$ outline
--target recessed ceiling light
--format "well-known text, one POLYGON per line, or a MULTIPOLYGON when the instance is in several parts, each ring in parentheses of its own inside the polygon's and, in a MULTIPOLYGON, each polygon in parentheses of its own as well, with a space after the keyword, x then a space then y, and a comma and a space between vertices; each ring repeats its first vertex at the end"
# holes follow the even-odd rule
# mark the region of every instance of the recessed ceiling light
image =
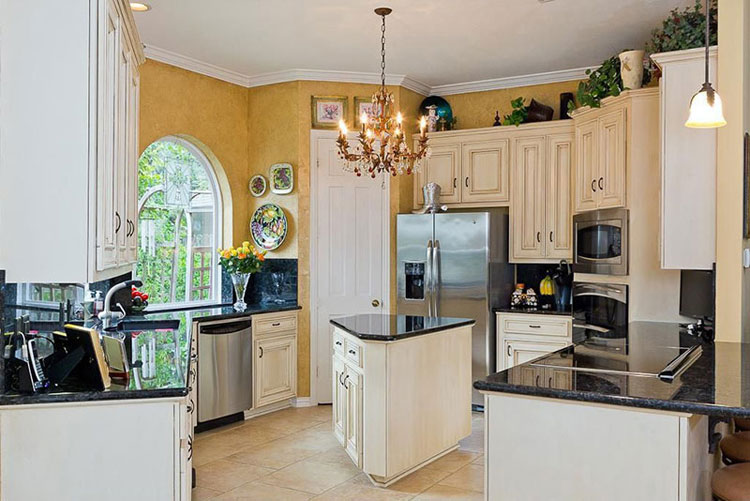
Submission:
POLYGON ((150 10, 151 6, 148 4, 140 2, 130 2, 130 7, 132 11, 137 12, 145 12, 150 10))

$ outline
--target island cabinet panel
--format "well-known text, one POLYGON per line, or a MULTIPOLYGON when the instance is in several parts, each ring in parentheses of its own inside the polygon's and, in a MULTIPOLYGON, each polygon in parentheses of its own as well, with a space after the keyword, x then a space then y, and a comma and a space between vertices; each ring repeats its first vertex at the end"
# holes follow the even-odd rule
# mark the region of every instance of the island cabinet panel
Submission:
POLYGON ((386 486, 457 447, 459 441, 471 433, 471 325, 412 337, 395 341, 365 341, 338 328, 334 328, 334 339, 343 340, 345 352, 333 348, 333 423, 334 433, 355 464, 365 472, 375 485, 386 486), (361 365, 345 354, 353 346, 357 347, 361 365))
POLYGON ((683 414, 497 393, 485 393, 486 454, 485 465, 485 499, 501 501, 534 500, 579 501, 585 499, 605 499, 609 501, 654 500, 665 501, 701 501, 710 499, 710 476, 712 456, 708 454, 708 418, 683 414))
POLYGON ((8 282, 94 282, 130 272, 137 257, 138 143, 138 103, 140 86, 138 67, 145 59, 129 4, 123 0, 87 0, 78 2, 46 2, 42 10, 36 2, 5 2, 0 5, 0 31, 3 35, 0 57, 4 69, 0 77, 0 107, 3 111, 3 121, 16 126, 4 128, 0 141, 0 213, 14 214, 3 221, 3 235, 7 241, 26 242, 30 228, 50 242, 65 242, 50 253, 47 246, 21 245, 6 246, 0 254, 0 269, 6 269, 8 282), (52 78, 29 79, 28 75, 38 73, 40 67, 52 78))
POLYGON ((185 398, 175 399, 129 400, 10 406, 0 408, 0 500, 73 499, 79 501, 118 500, 189 500, 191 493, 191 476, 188 443, 188 417, 185 398))

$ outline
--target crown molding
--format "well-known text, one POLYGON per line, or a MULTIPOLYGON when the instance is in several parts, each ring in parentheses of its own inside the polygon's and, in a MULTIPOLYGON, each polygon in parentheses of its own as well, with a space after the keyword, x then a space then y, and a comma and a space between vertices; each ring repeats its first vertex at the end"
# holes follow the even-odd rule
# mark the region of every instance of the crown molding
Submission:
POLYGON ((574 69, 554 71, 518 76, 452 84, 440 85, 431 87, 430 95, 447 95, 468 93, 519 87, 576 80, 587 79, 586 70, 597 68, 595 67, 584 67, 574 69))
MULTIPOLYGON (((321 70, 295 69, 261 74, 250 76, 150 45, 146 45, 143 50, 147 58, 248 88, 294 81, 313 81, 378 84, 382 81, 379 73, 321 70)), ((585 71, 596 67, 555 71, 519 76, 443 85, 432 86, 406 75, 386 75, 386 85, 400 86, 424 96, 435 95, 448 95, 510 88, 583 79, 587 78, 585 71)))
MULTIPOLYGON (((684 61, 698 59, 703 59, 705 56, 705 47, 700 47, 698 48, 651 54, 650 58, 660 66, 665 63, 669 63, 679 61, 684 61)), ((709 52, 711 57, 718 55, 718 46, 714 45, 709 48, 709 52)))
POLYGON ((249 86, 249 77, 240 73, 230 70, 183 55, 170 51, 149 45, 144 45, 144 53, 146 58, 154 60, 207 76, 245 87, 249 86))

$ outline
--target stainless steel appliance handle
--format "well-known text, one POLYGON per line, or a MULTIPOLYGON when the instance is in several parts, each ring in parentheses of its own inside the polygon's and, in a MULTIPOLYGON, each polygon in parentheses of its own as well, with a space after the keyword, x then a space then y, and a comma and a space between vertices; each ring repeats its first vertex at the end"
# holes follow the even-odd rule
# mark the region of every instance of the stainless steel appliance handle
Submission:
POLYGON ((592 330, 603 333, 607 333, 612 331, 612 329, 596 325, 584 323, 573 322, 573 327, 586 329, 588 330, 592 330))
POLYGON ((433 246, 432 263, 431 269, 432 273, 432 292, 433 310, 433 314, 435 317, 439 317, 439 289, 440 285, 439 264, 440 255, 439 254, 440 245, 439 240, 436 239, 433 246))
POLYGON ((605 284, 585 283, 580 283, 573 286, 573 297, 592 296, 598 296, 616 300, 622 303, 626 303, 627 301, 625 289, 615 286, 605 284))
POLYGON ((428 313, 428 317, 432 317, 432 253, 433 243, 431 239, 427 242, 425 273, 425 298, 427 301, 428 313))
POLYGON ((250 320, 231 320, 233 321, 228 321, 212 323, 200 324, 199 330, 200 334, 209 334, 213 335, 230 334, 242 331, 251 328, 252 324, 250 320))
POLYGON ((658 374, 659 379, 666 381, 671 381, 686 370, 702 355, 702 347, 699 345, 695 345, 674 359, 658 374))

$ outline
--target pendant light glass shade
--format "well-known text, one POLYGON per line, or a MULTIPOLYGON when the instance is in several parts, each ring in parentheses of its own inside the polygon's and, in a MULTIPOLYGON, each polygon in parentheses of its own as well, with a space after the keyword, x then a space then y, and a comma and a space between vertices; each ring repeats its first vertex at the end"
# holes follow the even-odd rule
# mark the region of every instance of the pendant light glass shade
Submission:
POLYGON ((693 128, 716 128, 724 126, 727 123, 723 115, 722 102, 720 96, 714 90, 709 83, 706 83, 698 93, 694 94, 691 100, 689 116, 685 124, 686 127, 693 128))

